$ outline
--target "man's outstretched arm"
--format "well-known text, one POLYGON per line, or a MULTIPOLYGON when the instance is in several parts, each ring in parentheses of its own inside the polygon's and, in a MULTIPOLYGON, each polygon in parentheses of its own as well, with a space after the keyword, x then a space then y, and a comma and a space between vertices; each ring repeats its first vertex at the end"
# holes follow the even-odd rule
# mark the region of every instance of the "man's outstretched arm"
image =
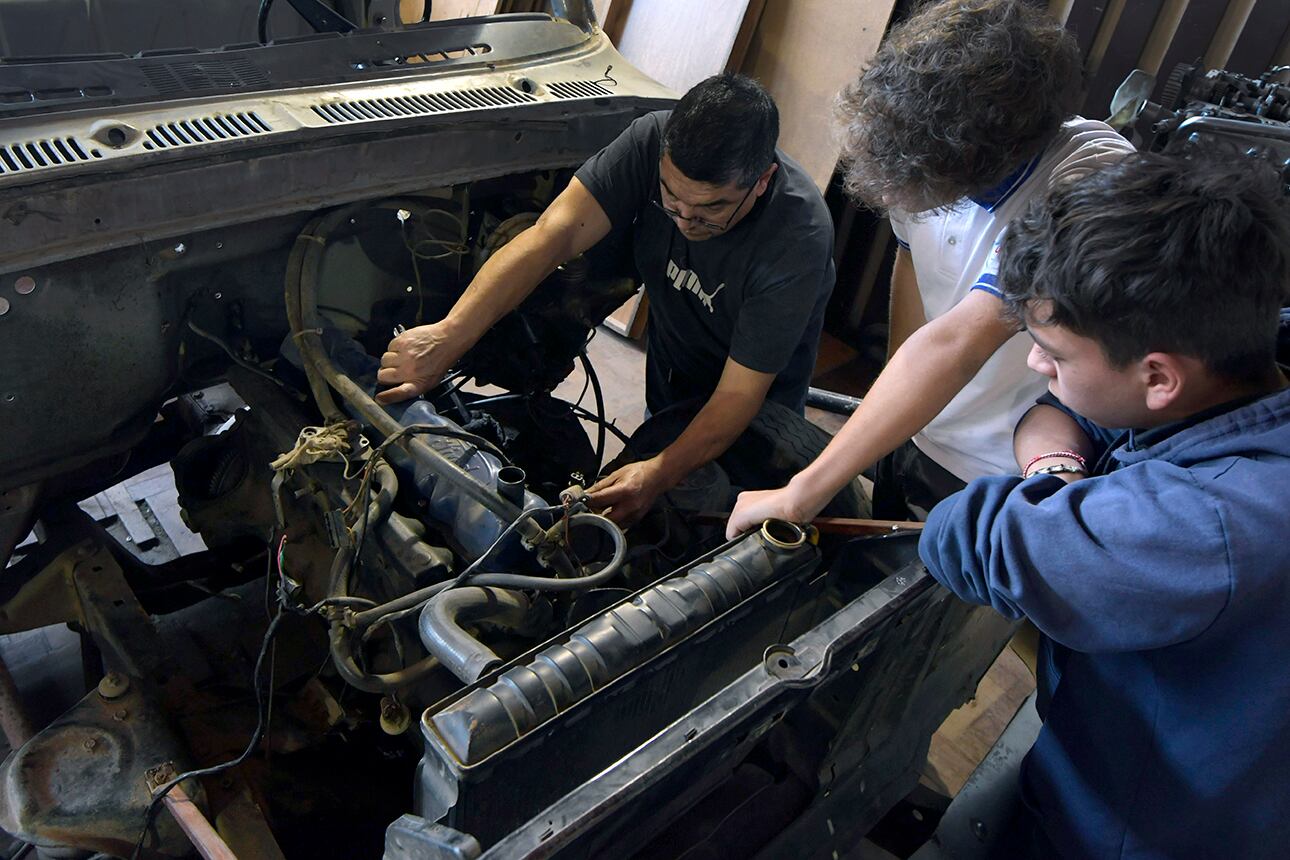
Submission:
POLYGON ((672 444, 652 458, 625 466, 599 481, 589 491, 592 506, 607 510, 608 515, 621 525, 629 525, 645 513, 659 495, 679 483, 687 474, 722 454, 739 436, 760 410, 775 375, 754 371, 728 358, 717 388, 685 430, 672 444))
POLYGON ((445 318, 439 322, 410 329, 392 340, 383 356, 378 383, 391 387, 376 396, 381 403, 393 403, 416 396, 432 388, 449 368, 503 316, 519 305, 538 285, 560 265, 587 250, 609 232, 611 223, 603 208, 580 181, 575 177, 532 227, 517 236, 490 257, 445 318))
POLYGON ((893 356, 854 413, 822 453, 782 489, 741 493, 727 526, 727 536, 733 537, 771 517, 801 522, 811 520, 846 483, 918 432, 940 413, 998 349, 1017 332, 1015 326, 1002 317, 1000 299, 981 290, 973 290, 950 311, 914 331, 893 356))

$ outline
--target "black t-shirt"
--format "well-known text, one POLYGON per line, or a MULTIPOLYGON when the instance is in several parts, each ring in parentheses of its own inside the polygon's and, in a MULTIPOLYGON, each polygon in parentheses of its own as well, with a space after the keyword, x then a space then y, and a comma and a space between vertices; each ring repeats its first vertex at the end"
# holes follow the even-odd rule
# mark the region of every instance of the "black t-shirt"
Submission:
POLYGON ((635 265, 650 301, 647 343, 647 405, 652 412, 693 397, 708 397, 714 391, 728 357, 755 371, 777 374, 767 397, 801 413, 815 358, 826 305, 834 284, 833 227, 830 215, 812 180, 796 162, 776 150, 779 168, 751 211, 730 230, 698 243, 686 240, 660 206, 659 167, 666 110, 639 117, 615 141, 585 163, 575 174, 608 215, 613 229, 605 244, 630 236, 635 265))

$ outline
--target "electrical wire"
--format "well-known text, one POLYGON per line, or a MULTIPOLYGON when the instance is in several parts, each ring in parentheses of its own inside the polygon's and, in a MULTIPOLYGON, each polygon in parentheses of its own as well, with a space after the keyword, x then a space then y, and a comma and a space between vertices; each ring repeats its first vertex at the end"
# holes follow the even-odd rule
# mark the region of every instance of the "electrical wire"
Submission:
MULTIPOLYGON (((467 431, 425 424, 407 425, 386 437, 372 453, 363 471, 359 488, 350 506, 367 499, 371 489, 372 478, 378 464, 384 461, 389 447, 406 436, 416 434, 440 435, 465 441, 495 456, 505 467, 513 464, 499 448, 489 441, 467 431)), ((354 541, 356 545, 350 563, 361 566, 361 557, 367 534, 370 517, 371 505, 364 505, 362 516, 362 528, 358 529, 354 541)), ((330 598, 349 595, 337 595, 334 582, 329 590, 330 598)))
POLYGON ((259 43, 263 45, 268 43, 268 37, 267 33, 268 25, 268 19, 273 0, 260 0, 257 18, 257 34, 259 43))
MULTIPOLYGON (((418 300, 414 324, 421 325, 423 321, 424 301, 424 285, 421 277, 419 261, 431 261, 463 256, 470 251, 463 239, 447 240, 432 236, 421 238, 409 236, 408 223, 414 214, 407 210, 400 210, 398 214, 401 224, 401 232, 404 245, 412 257, 412 265, 418 300), (419 250, 424 246, 445 248, 442 252, 431 254, 419 250), (408 217, 403 217, 406 211, 408 217)), ((464 220, 444 210, 431 209, 430 212, 440 212, 455 223, 464 237, 466 225, 464 220)))
POLYGON ((616 426, 615 422, 606 420, 601 416, 595 414, 584 408, 575 406, 573 409, 574 413, 580 417, 599 424, 626 445, 630 445, 630 436, 616 426))
POLYGON ((364 635, 365 640, 378 627, 419 609, 423 603, 444 590, 462 585, 475 574, 481 564, 525 521, 535 516, 563 510, 561 505, 526 509, 512 523, 508 525, 479 557, 453 579, 422 588, 374 609, 359 613, 353 618, 357 627, 368 627, 364 635))
MULTIPOLYGON (((174 787, 187 780, 215 775, 240 765, 252 755, 263 737, 266 721, 266 705, 261 677, 264 661, 285 614, 280 608, 267 628, 253 671, 253 681, 257 710, 257 721, 255 729, 246 747, 240 755, 229 761, 220 764, 183 773, 170 780, 155 792, 145 812, 145 821, 130 857, 134 860, 138 860, 146 837, 166 796, 174 787)), ((270 699, 273 692, 271 688, 269 692, 270 699)))
POLYGON ((597 441, 595 459, 595 469, 598 474, 603 465, 603 460, 606 442, 606 431, 605 402, 600 382, 585 348, 578 354, 587 378, 591 385, 596 403, 598 418, 596 422, 597 426, 597 441))
POLYGON ((200 327, 190 319, 187 322, 187 327, 195 334, 219 347, 234 363, 243 368, 270 381, 283 390, 299 399, 298 393, 293 391, 280 379, 256 364, 238 355, 232 347, 216 335, 200 327))

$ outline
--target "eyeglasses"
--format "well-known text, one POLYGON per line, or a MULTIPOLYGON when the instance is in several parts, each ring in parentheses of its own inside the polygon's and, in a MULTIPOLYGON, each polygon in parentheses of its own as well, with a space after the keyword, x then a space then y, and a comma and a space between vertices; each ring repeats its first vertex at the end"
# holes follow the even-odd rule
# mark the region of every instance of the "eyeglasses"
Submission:
POLYGON ((658 199, 650 200, 653 204, 665 213, 670 218, 707 228, 716 232, 724 232, 729 229, 735 217, 739 212, 747 200, 756 184, 749 187, 724 224, 719 224, 697 217, 686 217, 679 212, 666 206, 658 199))

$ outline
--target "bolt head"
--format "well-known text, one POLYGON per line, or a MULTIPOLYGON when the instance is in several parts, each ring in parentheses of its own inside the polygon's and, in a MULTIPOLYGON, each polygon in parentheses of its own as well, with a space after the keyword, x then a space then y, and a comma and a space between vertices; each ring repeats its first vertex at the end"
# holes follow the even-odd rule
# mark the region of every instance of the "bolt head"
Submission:
POLYGON ((407 731, 411 724, 411 714, 405 706, 392 697, 385 697, 382 701, 381 706, 380 727, 388 735, 400 735, 407 731))
POLYGON ((187 249, 185 244, 181 242, 174 246, 173 251, 176 255, 182 255, 186 253, 187 249))
POLYGON ((98 685, 98 691, 101 697, 107 700, 111 700, 121 697, 129 690, 129 679, 125 676, 115 672, 110 672, 101 679, 98 685))

